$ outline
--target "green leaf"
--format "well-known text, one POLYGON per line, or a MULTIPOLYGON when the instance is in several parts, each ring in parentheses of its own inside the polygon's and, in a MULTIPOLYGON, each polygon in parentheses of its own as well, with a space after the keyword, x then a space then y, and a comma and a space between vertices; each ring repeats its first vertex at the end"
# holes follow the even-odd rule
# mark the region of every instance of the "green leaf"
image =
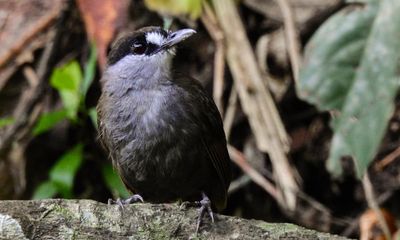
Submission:
POLYGON ((156 11, 163 15, 171 15, 175 16, 184 15, 189 15, 192 19, 196 19, 201 15, 202 9, 202 0, 145 0, 145 3, 147 7, 151 10, 156 11))
POLYGON ((76 92, 68 91, 60 91, 60 95, 63 102, 64 107, 66 110, 67 117, 72 120, 75 121, 77 120, 77 116, 79 108, 80 100, 80 94, 76 92))
POLYGON ((85 67, 84 72, 84 76, 81 88, 82 100, 82 101, 85 99, 87 92, 89 89, 94 79, 95 74, 96 70, 96 60, 97 52, 96 47, 93 43, 91 47, 89 59, 85 67))
POLYGON ((82 80, 83 79, 81 69, 77 61, 72 61, 62 66, 57 68, 53 72, 51 76, 50 82, 52 87, 59 91, 65 110, 66 108, 67 116, 72 120, 76 120, 80 102, 81 100, 80 88, 82 80))
POLYGON ((305 55, 305 61, 300 73, 300 81, 298 86, 298 92, 303 98, 312 103, 317 105, 321 110, 341 110, 350 90, 355 80, 356 71, 360 63, 373 22, 379 6, 375 5, 366 5, 365 8, 356 10, 350 12, 346 9, 338 13, 329 19, 317 32, 306 46, 305 55))
POLYGON ((91 120, 96 129, 98 129, 97 116, 97 112, 95 107, 93 107, 89 109, 88 113, 91 120))
POLYGON ((66 111, 64 110, 58 110, 60 111, 56 111, 42 114, 33 129, 33 135, 37 136, 38 135, 43 133, 47 131, 53 127, 58 123, 64 119, 66 118, 66 111))
POLYGON ((0 118, 0 128, 2 128, 9 125, 13 124, 15 121, 15 119, 11 117, 7 117, 5 118, 0 118))
POLYGON ((111 164, 107 163, 108 164, 103 164, 102 169, 102 175, 104 180, 106 184, 109 189, 116 197, 125 198, 129 197, 129 193, 126 189, 119 176, 115 173, 111 164))
POLYGON ((80 82, 82 81, 82 73, 78 62, 76 61, 72 61, 60 67, 57 67, 53 72, 50 81, 52 87, 60 91, 65 90, 70 90, 76 92, 78 91, 80 86, 80 82))
POLYGON ((50 171, 50 180, 56 185, 58 190, 64 198, 72 198, 73 181, 77 171, 82 163, 83 157, 83 144, 78 144, 63 155, 52 168, 50 171))
POLYGON ((32 197, 32 199, 42 199, 51 198, 55 196, 58 193, 56 185, 53 182, 49 181, 45 181, 36 188, 32 197))
POLYGON ((355 161, 357 175, 361 178, 377 151, 394 108, 394 97, 399 88, 400 30, 400 0, 371 0, 363 5, 352 6, 352 11, 345 9, 336 14, 323 25, 307 45, 305 57, 306 61, 300 74, 300 81, 297 89, 300 96, 310 102, 317 105, 319 109, 332 111, 335 117, 331 123, 334 131, 334 135, 328 161, 328 169, 338 176, 342 171, 340 161, 341 156, 350 155, 355 161))

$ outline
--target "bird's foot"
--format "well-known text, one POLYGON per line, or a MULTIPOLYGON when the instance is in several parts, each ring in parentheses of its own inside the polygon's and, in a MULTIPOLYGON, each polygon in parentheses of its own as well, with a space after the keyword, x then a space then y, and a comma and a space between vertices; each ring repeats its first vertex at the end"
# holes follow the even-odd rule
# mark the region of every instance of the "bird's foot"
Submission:
POLYGON ((126 199, 122 199, 118 198, 117 200, 109 199, 108 200, 108 205, 116 204, 117 205, 122 209, 124 208, 124 205, 129 205, 127 204, 135 203, 141 201, 139 202, 144 202, 143 198, 138 194, 135 194, 130 197, 126 199))
POLYGON ((202 200, 194 203, 196 203, 196 205, 200 206, 199 210, 198 208, 199 214, 197 221, 196 230, 196 234, 198 233, 200 225, 201 225, 203 218, 206 212, 207 212, 211 219, 212 223, 214 223, 214 218, 213 213, 211 207, 211 202, 210 200, 204 192, 202 194, 202 200))

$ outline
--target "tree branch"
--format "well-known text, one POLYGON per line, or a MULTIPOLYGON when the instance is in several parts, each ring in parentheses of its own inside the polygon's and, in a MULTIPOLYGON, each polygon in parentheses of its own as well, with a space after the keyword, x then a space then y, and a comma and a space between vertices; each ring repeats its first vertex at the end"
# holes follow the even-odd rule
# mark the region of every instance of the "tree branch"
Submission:
MULTIPOLYGON (((52 200, 15 201, 0 201, 0 239, 94 239, 98 240, 105 239, 187 239, 195 237, 195 229, 198 211, 194 208, 180 209, 178 204, 135 204, 127 206, 122 210, 116 205, 109 206, 102 203, 90 200, 70 200, 54 199, 52 200)), ((305 229, 291 224, 273 224, 255 220, 247 220, 236 217, 217 215, 215 224, 211 224, 207 217, 196 239, 346 239, 340 237, 305 229)))

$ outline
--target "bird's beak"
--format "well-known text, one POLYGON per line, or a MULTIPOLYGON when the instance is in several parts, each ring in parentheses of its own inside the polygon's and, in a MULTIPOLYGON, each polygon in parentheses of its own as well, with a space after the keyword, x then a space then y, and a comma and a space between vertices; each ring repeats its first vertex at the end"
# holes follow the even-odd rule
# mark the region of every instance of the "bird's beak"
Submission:
POLYGON ((172 47, 182 41, 194 34, 196 31, 192 29, 182 29, 174 32, 170 32, 169 31, 167 40, 162 44, 162 48, 164 49, 172 47))

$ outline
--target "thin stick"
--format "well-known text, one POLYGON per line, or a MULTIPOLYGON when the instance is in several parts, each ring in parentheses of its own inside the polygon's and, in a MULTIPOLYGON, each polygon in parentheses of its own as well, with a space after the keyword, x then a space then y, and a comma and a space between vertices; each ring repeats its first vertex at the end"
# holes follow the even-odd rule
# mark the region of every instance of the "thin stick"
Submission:
POLYGON ((231 131, 233 125, 234 117, 236 112, 237 106, 238 95, 236 90, 235 87, 232 87, 231 93, 228 102, 228 106, 225 115, 223 123, 224 127, 225 135, 226 133, 226 138, 229 139, 231 131))
POLYGON ((245 186, 252 181, 252 180, 248 174, 245 174, 238 178, 230 184, 228 191, 229 194, 231 194, 237 191, 244 186, 245 186))
POLYGON ((373 187, 370 181, 368 174, 368 172, 366 172, 363 178, 362 182, 367 202, 370 208, 373 209, 376 215, 380 226, 383 231, 386 238, 386 239, 391 240, 391 236, 388 225, 387 224, 383 215, 375 198, 373 190, 373 187))
POLYGON ((227 61, 235 82, 235 87, 238 93, 243 111, 247 116, 259 149, 264 152, 268 152, 273 166, 274 175, 279 193, 284 201, 280 202, 284 208, 293 211, 296 206, 296 192, 299 188, 294 175, 294 171, 290 165, 286 154, 289 148, 289 139, 272 97, 270 93, 268 92, 253 51, 248 39, 235 4, 230 0, 213 0, 214 8, 222 29, 224 30, 227 49, 226 54, 227 61))
POLYGON ((301 59, 300 48, 299 37, 295 25, 293 17, 294 15, 289 4, 286 0, 275 0, 280 8, 283 16, 285 33, 286 43, 288 47, 288 52, 290 60, 292 66, 293 76, 296 83, 298 83, 300 64, 301 66, 301 59))
POLYGON ((224 85, 224 73, 225 63, 224 56, 225 54, 224 47, 221 41, 217 42, 216 43, 216 51, 214 57, 214 78, 213 93, 213 97, 219 110, 221 115, 223 115, 223 106, 222 102, 224 85))
POLYGON ((222 102, 224 82, 224 72, 225 64, 224 55, 225 57, 224 34, 219 27, 215 16, 207 2, 205 1, 203 5, 204 7, 204 14, 202 14, 201 19, 203 23, 213 40, 215 45, 216 50, 214 56, 214 60, 213 93, 213 97, 218 109, 219 109, 221 115, 223 115, 223 106, 222 102))
POLYGON ((261 187, 272 196, 275 200, 281 204, 283 204, 283 200, 274 185, 270 182, 249 164, 242 153, 231 145, 228 145, 228 150, 232 160, 242 169, 242 171, 246 173, 255 183, 261 187))
POLYGON ((375 170, 380 171, 392 162, 398 157, 400 156, 400 146, 399 146, 392 152, 386 156, 374 166, 375 170))
POLYGON ((15 40, 12 49, 4 54, 0 57, 0 66, 6 63, 9 59, 15 55, 25 46, 27 42, 31 41, 35 36, 38 33, 42 32, 52 24, 59 16, 62 9, 63 5, 62 1, 54 1, 53 7, 40 18, 35 22, 34 27, 30 28, 29 27, 29 31, 25 31, 22 36, 15 40))
MULTIPOLYGON (((45 48, 38 65, 36 72, 36 76, 38 80, 34 80, 33 82, 38 81, 36 85, 31 86, 29 90, 21 95, 18 104, 13 113, 13 116, 16 121, 14 124, 9 126, 6 130, 0 143, 0 154, 3 153, 9 149, 13 141, 13 137, 20 129, 24 127, 28 120, 29 115, 37 102, 41 99, 45 82, 45 77, 48 70, 48 62, 50 58, 53 51, 54 41, 55 40, 51 40, 45 48)), ((26 74, 31 77, 33 75, 25 71, 25 75, 26 74)))

